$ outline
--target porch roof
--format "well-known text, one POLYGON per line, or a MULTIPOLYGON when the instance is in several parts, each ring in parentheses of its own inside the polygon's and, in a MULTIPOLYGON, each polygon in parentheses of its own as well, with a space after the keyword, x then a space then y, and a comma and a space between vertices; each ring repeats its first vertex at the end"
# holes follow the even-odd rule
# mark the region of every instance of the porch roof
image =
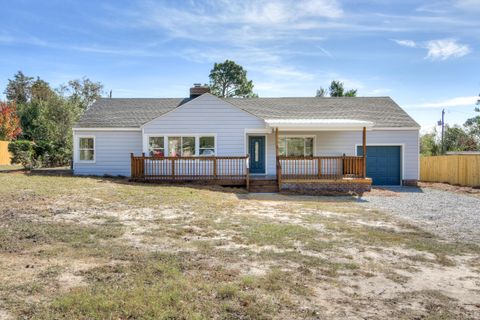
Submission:
POLYGON ((265 119, 265 121, 269 126, 273 128, 277 128, 281 130, 292 130, 298 131, 313 130, 317 131, 328 130, 362 130, 365 126, 365 128, 370 129, 374 126, 374 123, 370 121, 357 120, 349 119, 265 119))

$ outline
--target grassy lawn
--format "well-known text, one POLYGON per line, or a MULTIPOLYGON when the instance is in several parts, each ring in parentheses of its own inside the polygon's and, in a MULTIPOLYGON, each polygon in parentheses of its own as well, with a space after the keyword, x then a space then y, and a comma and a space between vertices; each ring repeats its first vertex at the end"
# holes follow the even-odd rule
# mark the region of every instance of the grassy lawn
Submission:
POLYGON ((0 165, 0 172, 2 171, 6 171, 19 170, 23 168, 21 165, 0 165))
POLYGON ((476 246, 439 239, 409 223, 361 206, 352 198, 310 197, 271 195, 250 195, 238 190, 131 184, 122 180, 72 177, 30 176, 22 173, 0 174, 0 318, 69 319, 320 319, 368 318, 373 319, 474 319, 480 317, 480 249, 476 246))

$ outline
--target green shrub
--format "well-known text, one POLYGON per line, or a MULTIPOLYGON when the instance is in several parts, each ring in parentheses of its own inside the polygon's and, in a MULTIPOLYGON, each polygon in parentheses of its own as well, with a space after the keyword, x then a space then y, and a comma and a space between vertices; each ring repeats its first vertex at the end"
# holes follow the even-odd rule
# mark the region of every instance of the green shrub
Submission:
POLYGON ((11 159, 12 164, 21 164, 24 168, 29 169, 33 168, 36 163, 35 159, 34 144, 33 142, 26 140, 17 140, 9 143, 8 149, 12 156, 12 161, 11 159))
POLYGON ((40 167, 51 167, 68 165, 71 159, 71 152, 69 149, 61 147, 49 141, 39 141, 35 143, 27 140, 19 140, 13 141, 9 144, 9 151, 13 154, 12 164, 21 164, 24 168, 29 169, 40 167))

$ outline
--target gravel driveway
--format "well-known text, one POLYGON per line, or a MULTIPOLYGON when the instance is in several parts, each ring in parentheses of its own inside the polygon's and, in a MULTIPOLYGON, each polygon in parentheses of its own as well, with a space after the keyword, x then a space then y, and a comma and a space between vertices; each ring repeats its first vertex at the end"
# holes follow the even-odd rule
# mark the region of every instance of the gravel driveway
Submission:
POLYGON ((444 238, 453 240, 478 243, 480 240, 480 198, 451 192, 428 188, 404 187, 391 187, 387 188, 387 194, 373 191, 360 199, 363 205, 367 206, 374 209, 390 212, 403 218, 413 220, 418 223, 427 230, 444 238))

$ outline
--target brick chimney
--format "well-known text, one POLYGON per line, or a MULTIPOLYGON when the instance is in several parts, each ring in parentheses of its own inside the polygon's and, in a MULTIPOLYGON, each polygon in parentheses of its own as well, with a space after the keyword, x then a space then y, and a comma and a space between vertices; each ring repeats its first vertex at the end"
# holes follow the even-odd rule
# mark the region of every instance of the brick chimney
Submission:
POLYGON ((202 85, 199 83, 195 83, 190 89, 190 98, 193 99, 200 96, 201 95, 210 91, 210 89, 208 86, 202 85))

